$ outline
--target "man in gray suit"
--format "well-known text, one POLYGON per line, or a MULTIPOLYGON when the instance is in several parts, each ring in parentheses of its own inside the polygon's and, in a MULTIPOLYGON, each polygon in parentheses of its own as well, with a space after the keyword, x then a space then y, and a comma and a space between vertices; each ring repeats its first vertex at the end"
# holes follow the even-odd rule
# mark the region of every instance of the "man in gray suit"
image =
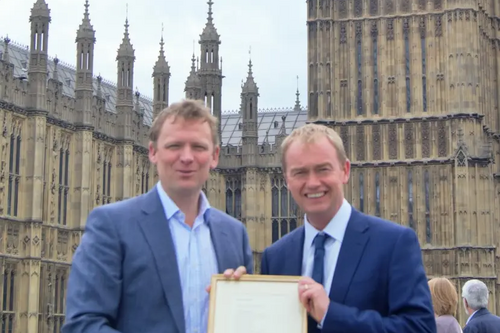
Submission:
POLYGON ((466 325, 463 332, 466 333, 500 333, 500 317, 494 315, 489 312, 487 308, 488 305, 489 293, 488 289, 485 283, 476 279, 466 281, 462 289, 462 295, 466 314, 470 316, 467 321, 466 325))
POLYGON ((207 289, 212 275, 224 272, 227 277, 239 278, 243 274, 253 272, 252 254, 245 225, 211 206, 201 190, 208 178, 210 170, 215 168, 218 162, 220 149, 216 118, 211 115, 210 110, 198 102, 187 100, 172 105, 157 116, 151 128, 149 150, 150 161, 157 166, 159 181, 151 191, 138 197, 95 208, 89 215, 83 237, 74 257, 68 284, 66 322, 61 333, 205 333, 207 329, 209 296, 207 289))

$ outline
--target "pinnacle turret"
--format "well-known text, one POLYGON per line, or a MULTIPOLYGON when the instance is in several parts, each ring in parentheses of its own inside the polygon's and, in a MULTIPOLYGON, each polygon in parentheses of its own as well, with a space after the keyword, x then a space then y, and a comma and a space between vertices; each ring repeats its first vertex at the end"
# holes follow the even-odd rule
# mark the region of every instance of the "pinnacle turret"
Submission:
POLYGON ((208 13, 207 22, 203 31, 201 35, 200 36, 200 42, 204 41, 209 42, 219 42, 220 36, 217 31, 217 30, 214 25, 213 20, 213 14, 212 10, 213 2, 214 1, 210 0, 206 3, 209 5, 208 13))
POLYGON ((135 51, 131 43, 129 35, 129 29, 128 31, 129 26, 128 22, 128 18, 126 18, 124 27, 125 27, 124 35, 122 41, 122 42, 118 50, 118 54, 117 58, 122 57, 134 57, 135 51))
POLYGON ((249 68, 247 79, 242 88, 242 92, 245 93, 253 93, 258 95, 258 88, 254 80, 252 68, 252 62, 250 58, 248 66, 249 68))
POLYGON ((95 32, 92 25, 90 20, 89 9, 89 1, 87 0, 85 2, 85 10, 83 19, 81 24, 77 32, 77 36, 76 38, 78 43, 79 38, 80 39, 92 39, 95 43, 95 32))
POLYGON ((164 43, 163 32, 161 38, 159 45, 160 43, 160 49, 158 59, 155 64, 153 72, 153 76, 156 74, 163 74, 170 73, 170 68, 168 63, 166 60, 164 48, 164 43))
POLYGON ((50 18, 50 10, 47 3, 43 0, 37 0, 32 9, 31 10, 31 16, 30 20, 34 18, 50 18))

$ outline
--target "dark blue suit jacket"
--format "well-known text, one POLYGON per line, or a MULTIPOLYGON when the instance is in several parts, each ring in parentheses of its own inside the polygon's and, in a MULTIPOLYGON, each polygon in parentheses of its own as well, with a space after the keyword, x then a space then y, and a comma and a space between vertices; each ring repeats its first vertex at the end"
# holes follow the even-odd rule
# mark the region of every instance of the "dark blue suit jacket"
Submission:
POLYGON ((468 323, 464 328, 463 333, 500 333, 500 317, 496 316, 492 314, 485 308, 483 308, 475 313, 468 323))
MULTIPOLYGON (((436 326, 430 292, 422 261, 420 245, 413 230, 379 218, 365 215, 357 211, 353 208, 340 251, 329 296, 331 301, 321 332, 328 333, 436 333, 436 326)), ((304 239, 304 227, 300 227, 278 241, 264 251, 261 266, 261 274, 302 276, 302 263, 304 239)), ((309 333, 320 332, 312 318, 309 322, 309 333)))
MULTIPOLYGON (((185 325, 181 285, 174 245, 159 195, 155 186, 150 192, 138 197, 95 208, 89 215, 84 234, 73 258, 68 284, 66 318, 62 333, 185 333, 185 325)), ((253 273, 253 260, 246 230, 243 224, 222 212, 212 208, 206 213, 218 262, 218 269, 221 274, 225 269, 245 266, 249 273, 253 273)))

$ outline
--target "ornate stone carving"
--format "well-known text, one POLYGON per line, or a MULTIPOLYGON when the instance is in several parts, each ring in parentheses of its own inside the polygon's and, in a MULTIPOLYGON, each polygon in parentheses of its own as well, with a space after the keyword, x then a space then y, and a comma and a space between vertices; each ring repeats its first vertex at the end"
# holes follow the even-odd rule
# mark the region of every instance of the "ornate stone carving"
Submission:
POLYGON ((421 123, 421 141, 422 157, 425 158, 430 158, 431 143, 430 136, 430 123, 427 121, 425 121, 421 123))
POLYGON ((8 176, 7 169, 7 159, 8 157, 7 152, 9 149, 9 145, 7 140, 6 140, 1 139, 0 142, 3 141, 5 142, 1 145, 0 152, 0 216, 4 215, 4 207, 3 209, 4 203, 4 199, 7 195, 7 191, 5 190, 6 186, 6 181, 8 176))
POLYGON ((448 153, 447 140, 446 126, 445 121, 439 121, 438 126, 438 156, 441 157, 446 157, 448 153))
POLYGON ((370 15, 374 16, 378 15, 379 7, 379 1, 377 0, 370 0, 370 5, 369 9, 370 15))
POLYGON ((427 1, 429 0, 419 0, 418 3, 418 9, 422 11, 425 11, 426 9, 427 1))
POLYGON ((442 0, 434 0, 434 9, 437 10, 441 10, 442 8, 442 0))
POLYGON ((355 30, 356 40, 359 42, 362 37, 363 29, 362 22, 357 21, 355 25, 355 30))
POLYGON ((387 40, 394 40, 394 19, 390 18, 392 19, 387 19, 386 31, 386 36, 387 40))
POLYGON ((401 12, 406 12, 404 13, 410 12, 411 8, 411 4, 410 0, 400 0, 400 5, 399 7, 401 12))
POLYGON ((421 16, 419 22, 419 28, 420 36, 422 39, 426 38, 426 18, 425 16, 421 16))
POLYGON ((346 24, 345 22, 341 22, 340 25, 340 36, 339 40, 340 44, 345 44, 347 41, 346 24))
POLYGON ((404 127, 405 143, 405 157, 406 159, 410 159, 414 158, 414 140, 413 138, 414 134, 413 127, 413 123, 406 123, 404 127))
MULTIPOLYGON (((348 12, 347 4, 347 0, 337 0, 339 1, 338 5, 339 11, 339 18, 343 18, 347 17, 347 10, 348 12)), ((312 2, 314 1, 309 1, 312 2)))
POLYGON ((392 122, 389 126, 389 159, 397 159, 398 155, 398 151, 397 146, 398 145, 397 124, 393 123, 392 122))
POLYGON ((68 239, 69 232, 65 230, 58 230, 57 243, 57 260, 63 261, 67 261, 68 239))
POLYGON ((435 37, 442 37, 442 16, 441 14, 437 14, 436 16, 435 14, 435 37))
POLYGON ((354 5, 354 15, 355 17, 359 17, 363 15, 363 1, 361 0, 355 0, 354 5))
POLYGON ((344 146, 347 157, 349 158, 350 155, 349 142, 348 126, 344 125, 342 125, 341 128, 341 136, 344 146))
POLYGON ((379 124, 375 124, 372 128, 372 135, 373 155, 373 160, 380 160, 382 159, 381 138, 380 130, 380 126, 379 124))
POLYGON ((18 248, 19 244, 19 224, 15 223, 8 223, 7 228, 7 247, 6 251, 8 254, 17 255, 19 252, 18 248))
POLYGON ((378 37, 378 30, 377 21, 373 21, 371 24, 371 31, 370 29, 371 35, 373 40, 376 41, 378 37))
POLYGON ((365 160, 365 136, 364 125, 357 125, 356 128, 356 159, 357 161, 361 161, 365 160))
POLYGON ((394 0, 385 0, 385 8, 384 10, 385 14, 393 14, 395 10, 394 0))
POLYGON ((406 17, 404 18, 403 19, 403 32, 405 36, 409 34, 410 30, 409 20, 411 20, 407 17, 406 17))

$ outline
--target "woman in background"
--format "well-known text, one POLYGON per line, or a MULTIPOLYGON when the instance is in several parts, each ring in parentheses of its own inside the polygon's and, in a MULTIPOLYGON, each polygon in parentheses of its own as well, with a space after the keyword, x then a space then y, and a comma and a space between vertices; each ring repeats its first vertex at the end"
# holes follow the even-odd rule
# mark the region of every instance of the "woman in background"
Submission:
POLYGON ((458 294, 453 284, 447 278, 432 278, 429 282, 433 305, 436 318, 437 329, 437 333, 462 333, 462 330, 456 318, 454 317, 456 313, 458 304, 458 294))

